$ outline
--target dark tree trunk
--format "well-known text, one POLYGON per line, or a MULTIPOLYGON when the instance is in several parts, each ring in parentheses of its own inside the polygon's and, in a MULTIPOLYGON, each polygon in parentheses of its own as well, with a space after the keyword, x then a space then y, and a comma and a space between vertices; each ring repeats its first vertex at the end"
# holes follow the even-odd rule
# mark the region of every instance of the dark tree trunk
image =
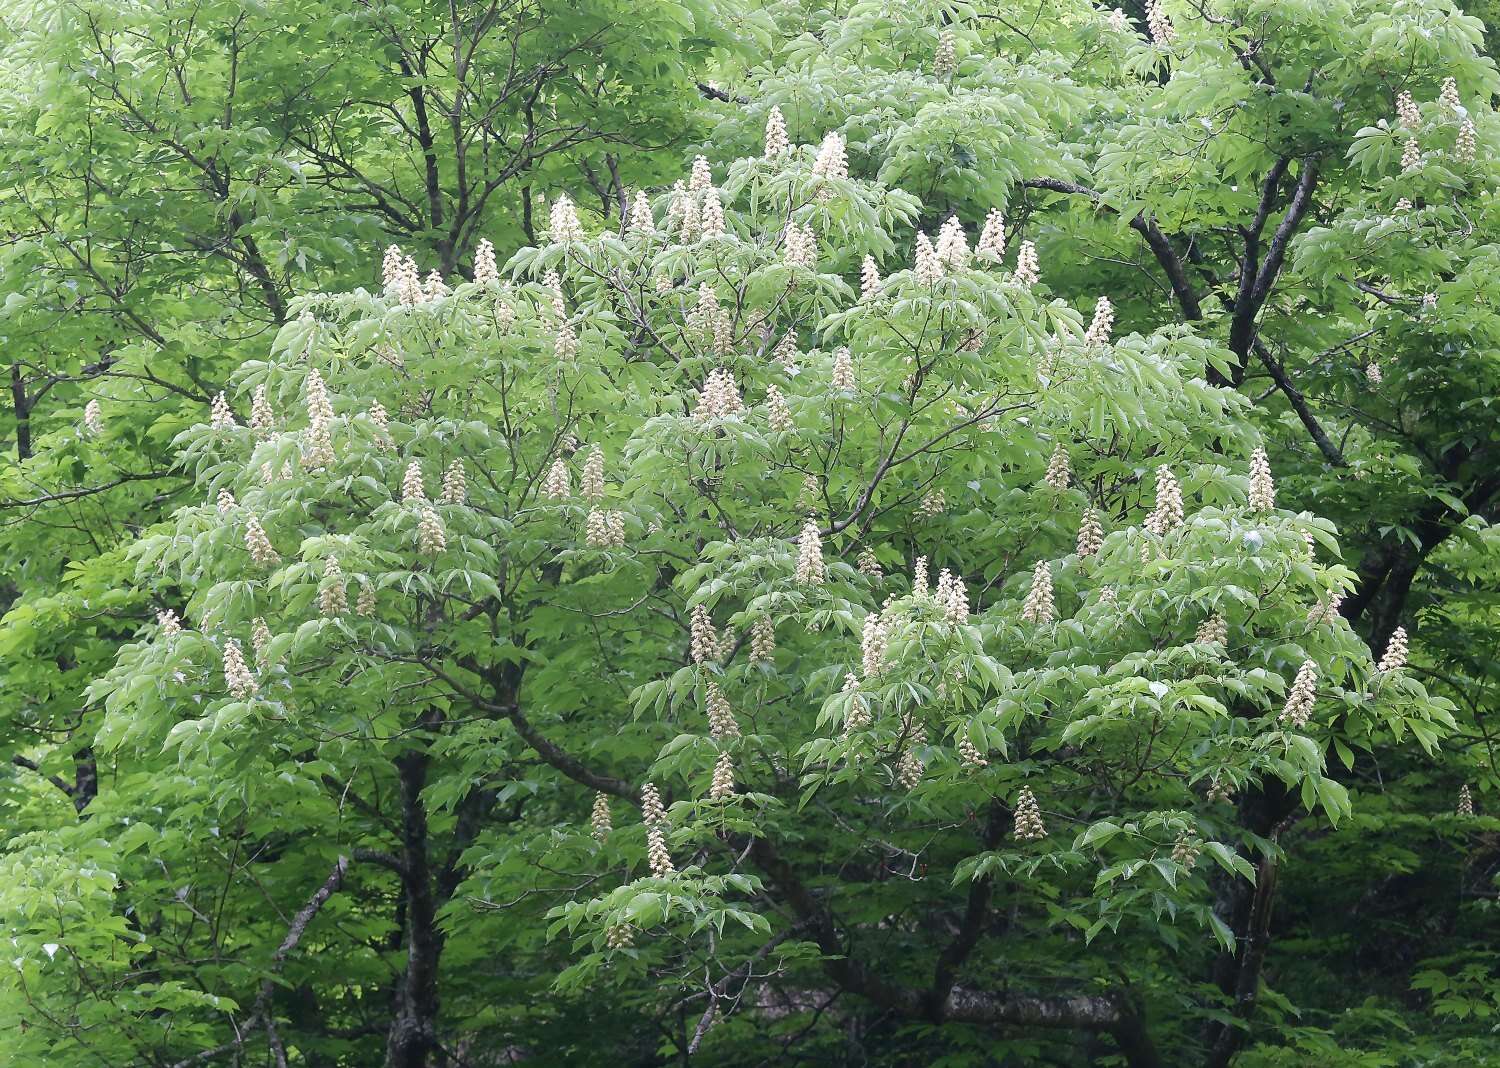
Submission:
POLYGON ((429 853, 427 818, 421 792, 426 785, 429 759, 425 751, 414 750, 396 758, 402 809, 402 841, 406 966, 397 984, 387 1043, 386 1068, 429 1068, 440 1049, 437 1039, 437 1020, 439 1009, 438 970, 444 943, 436 921, 437 903, 429 853))

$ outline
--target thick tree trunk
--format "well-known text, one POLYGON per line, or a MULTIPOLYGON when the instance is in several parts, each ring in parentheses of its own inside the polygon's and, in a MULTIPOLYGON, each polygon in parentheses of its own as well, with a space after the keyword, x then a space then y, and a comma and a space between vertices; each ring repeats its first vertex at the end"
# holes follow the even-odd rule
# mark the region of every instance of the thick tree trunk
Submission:
POLYGON ((441 1051, 437 1039, 437 1020, 439 1009, 438 970, 444 943, 436 923, 437 903, 429 853, 427 818, 421 792, 426 785, 429 759, 425 751, 413 750, 396 759, 402 808, 402 879, 404 890, 404 940, 407 953, 406 967, 397 985, 387 1043, 386 1068, 425 1068, 439 1062, 432 1057, 441 1051))

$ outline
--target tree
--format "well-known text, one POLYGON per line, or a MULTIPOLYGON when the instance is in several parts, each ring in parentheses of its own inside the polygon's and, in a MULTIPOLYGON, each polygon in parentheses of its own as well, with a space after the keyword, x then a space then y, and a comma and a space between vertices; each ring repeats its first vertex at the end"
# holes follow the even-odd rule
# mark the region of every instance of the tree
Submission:
MULTIPOLYGON (((1146 329, 1177 322, 1230 350, 1230 368, 1203 371, 1249 396, 1290 500, 1335 518, 1359 578, 1340 610, 1378 652, 1409 631, 1421 670, 1467 711, 1441 777, 1399 801, 1420 811, 1450 810, 1460 787, 1493 790, 1488 725, 1494 633, 1484 577, 1494 574, 1491 529, 1500 503, 1488 398, 1496 388, 1495 321, 1481 298, 1492 271, 1495 238, 1485 207, 1493 190, 1493 64, 1482 52, 1482 25, 1449 4, 1153 4, 1111 14, 1088 5, 863 6, 845 16, 816 18, 734 88, 758 106, 725 112, 715 143, 748 144, 766 109, 779 105, 795 129, 831 120, 848 141, 855 174, 878 176, 923 196, 929 227, 953 213, 973 225, 999 207, 1013 220, 1013 238, 1036 242, 1048 283, 1080 305, 1108 292, 1125 324, 1146 329)), ((1394 779, 1428 783, 1430 768, 1385 751, 1348 758, 1344 784, 1384 792, 1394 779)), ((1242 947, 1274 907, 1243 888, 1228 908, 1242 947)), ((1291 815, 1291 799, 1256 799, 1241 811, 1251 831, 1266 835, 1291 815)), ((1243 953, 1222 968, 1222 989, 1259 989, 1263 956, 1243 953)), ((1419 849, 1443 866, 1450 846, 1424 824, 1419 849)), ((1226 1027, 1216 1064, 1234 1056, 1247 1032, 1226 1027)), ((1482 895, 1494 869, 1478 850, 1471 894, 1482 895)), ((1426 909, 1430 898, 1416 891, 1405 907, 1426 909)), ((1474 933, 1467 928, 1452 948, 1459 955, 1474 933)))
POLYGON ((485 1011, 520 976, 561 970, 559 987, 656 1025, 641 1059, 703 1047, 729 1063, 782 1042, 841 1043, 846 1023, 872 1041, 959 1053, 977 1041, 1024 1056, 1060 1057, 1091 1033, 1134 1065, 1158 1064, 1224 1008, 1193 1002, 1229 929, 1213 909, 1216 888, 1262 885, 1277 845, 1236 825, 1229 795, 1287 796, 1335 823, 1350 812, 1347 793, 1325 770, 1324 747, 1430 737, 1452 723, 1446 706, 1392 660, 1379 668, 1331 603, 1354 582, 1326 521, 1276 508, 1274 482, 1233 391, 1201 378, 1205 364, 1231 375, 1231 354, 1175 325, 1116 338, 1107 298, 1088 321, 1036 280, 1029 249, 1005 258, 998 215, 972 244, 956 223, 897 258, 921 207, 912 196, 848 175, 841 138, 788 147, 773 124, 765 151, 636 203, 620 233, 591 234, 566 196, 552 201, 547 242, 513 257, 508 285, 483 261, 473 281, 423 287, 415 263, 391 250, 383 291, 299 297, 268 358, 239 368, 232 402, 179 436, 180 462, 201 497, 131 547, 136 579, 162 612, 90 691, 104 713, 95 744, 117 775, 83 824, 46 827, 10 853, 3 911, 26 917, 0 1003, 22 1058, 88 1060, 107 1038, 146 1063, 193 1063, 233 1055, 315 1063, 420 1065, 523 1047, 542 1062, 568 1059, 568 1045, 531 1046, 547 1025, 485 1011), (743 1023, 813 1007, 821 1014, 802 1040, 743 1023), (97 829, 128 814, 130 827, 106 842, 97 829))
POLYGON ((206 1, 162 5, 40 0, 5 8, 0 103, 0 264, 8 385, 0 430, 10 445, 0 463, 0 606, 6 704, 0 725, 7 765, 45 768, 81 812, 93 799, 98 777, 89 740, 99 724, 82 695, 113 659, 115 648, 151 616, 146 598, 132 589, 124 550, 138 534, 198 494, 173 466, 173 437, 200 419, 247 355, 263 353, 298 292, 370 282, 367 250, 399 239, 448 276, 467 270, 482 237, 512 245, 531 228, 532 183, 569 187, 612 213, 625 184, 658 181, 666 147, 693 129, 697 90, 693 78, 711 53, 731 53, 754 36, 755 20, 715 3, 632 5, 628 26, 612 3, 247 4, 206 1))

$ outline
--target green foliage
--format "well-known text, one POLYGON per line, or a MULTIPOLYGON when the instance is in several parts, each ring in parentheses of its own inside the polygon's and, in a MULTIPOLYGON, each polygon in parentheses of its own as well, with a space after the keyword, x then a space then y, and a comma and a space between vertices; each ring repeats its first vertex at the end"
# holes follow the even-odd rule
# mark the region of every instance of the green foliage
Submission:
POLYGON ((560 7, 39 3, 7 7, 0 91, 3 318, 15 389, 2 425, 17 447, 0 471, 0 736, 11 763, 0 781, 0 931, 14 948, 0 978, 0 1064, 666 1063, 1389 1065, 1489 1063, 1495 1007, 1493 759, 1497 366, 1494 70, 1479 22, 1444 2, 1167 2, 1171 41, 1086 3, 633 6, 593 1, 560 7), (1259 445, 1270 449, 1278 509, 1249 473, 1259 445), (1412 633, 1409 663, 1376 667, 1399 625, 1412 633), (763 150, 775 106, 793 147, 763 150), (692 141, 710 156, 670 189, 692 141), (480 237, 509 256, 492 278, 480 237), (1481 814, 1452 814, 1461 784, 1481 814), (1004 218, 993 247, 967 247, 1004 218))

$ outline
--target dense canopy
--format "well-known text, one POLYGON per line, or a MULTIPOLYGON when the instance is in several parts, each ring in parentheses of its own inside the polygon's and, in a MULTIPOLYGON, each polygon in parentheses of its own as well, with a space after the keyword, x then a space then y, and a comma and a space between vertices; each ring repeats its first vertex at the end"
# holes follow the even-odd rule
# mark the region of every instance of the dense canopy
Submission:
POLYGON ((11 389, 0 422, 0 939, 0 1065, 480 1066, 506 1064, 1387 1065, 1498 1064, 1493 743, 1500 357, 1497 75, 1481 21, 1434 0, 1163 0, 1111 12, 1084 1, 792 3, 119 4, 34 0, 0 5, 0 280, 11 389))

